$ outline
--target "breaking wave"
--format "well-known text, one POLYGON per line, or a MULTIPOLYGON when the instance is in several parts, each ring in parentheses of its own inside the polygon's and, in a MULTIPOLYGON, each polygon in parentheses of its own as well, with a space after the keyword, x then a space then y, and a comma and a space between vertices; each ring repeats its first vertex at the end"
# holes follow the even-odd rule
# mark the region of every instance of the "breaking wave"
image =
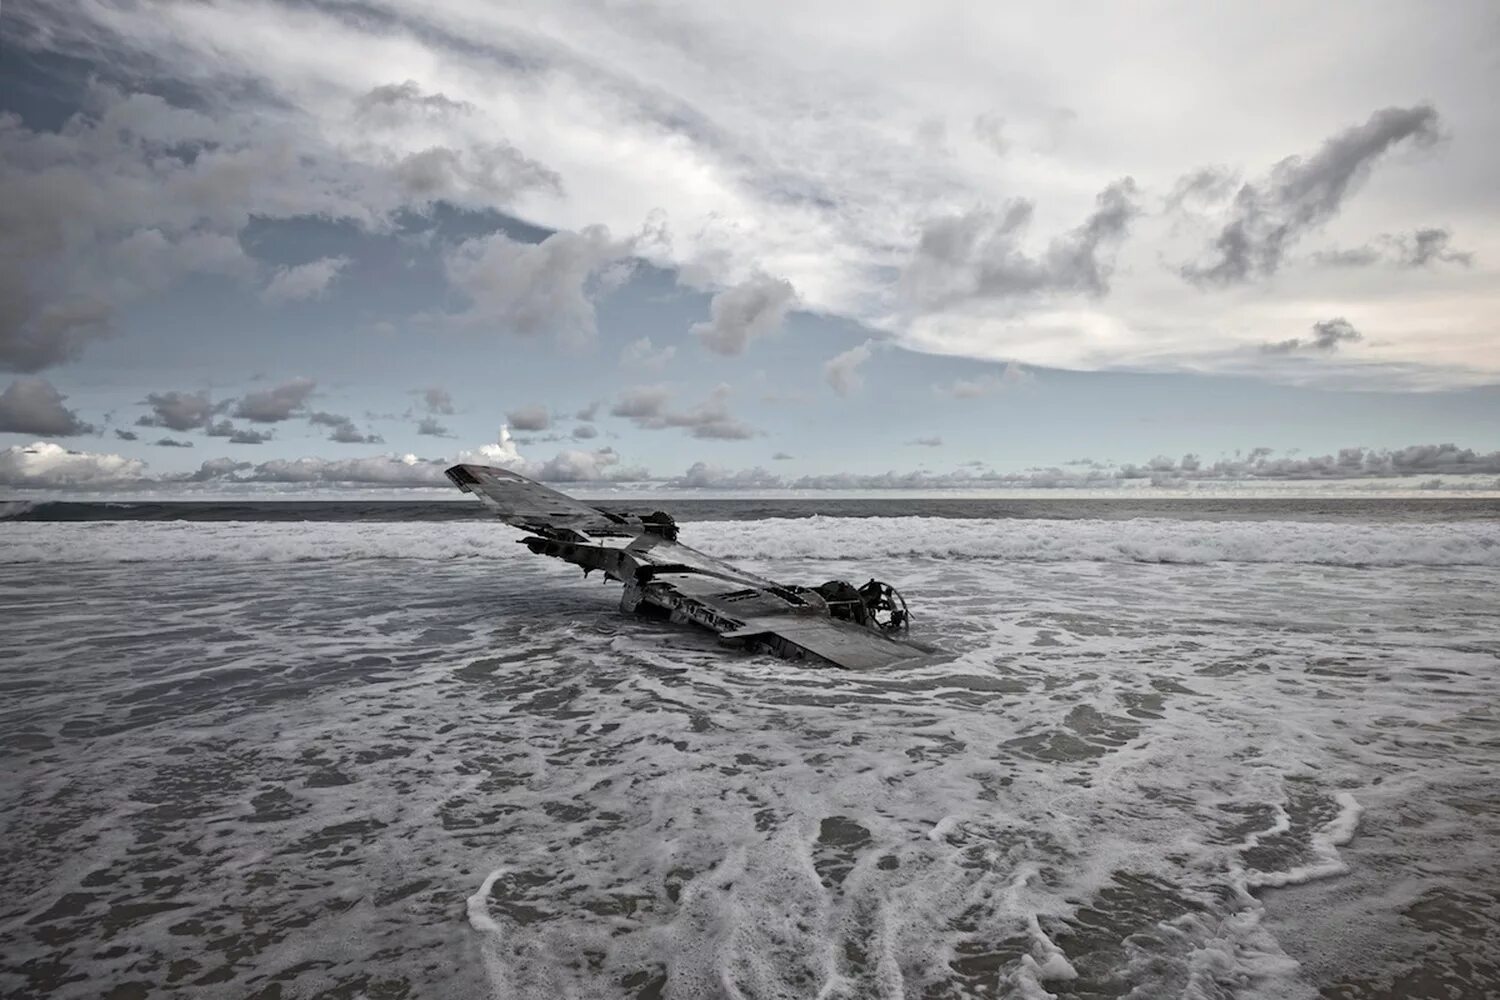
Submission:
MULTIPOLYGON (((1219 563, 1305 564, 1354 567, 1443 566, 1500 566, 1500 524, 1485 522, 1422 524, 1373 524, 1281 521, 1225 522, 1162 519, 1053 521, 1004 519, 967 520, 927 517, 861 518, 812 517, 683 524, 682 541, 723 558, 746 561, 915 559, 982 561, 1145 563, 1192 565, 1219 563)), ((0 562, 284 562, 389 559, 519 558, 528 555, 514 543, 521 534, 497 523, 378 523, 152 522, 22 523, 0 523, 0 562)))

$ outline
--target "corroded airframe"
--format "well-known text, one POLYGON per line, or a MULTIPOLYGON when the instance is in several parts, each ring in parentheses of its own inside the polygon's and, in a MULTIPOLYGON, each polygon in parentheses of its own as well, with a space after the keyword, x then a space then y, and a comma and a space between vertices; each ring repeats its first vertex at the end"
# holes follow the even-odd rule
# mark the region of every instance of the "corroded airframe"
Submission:
POLYGON ((477 496, 505 522, 528 533, 521 541, 533 552, 558 558, 624 583, 621 610, 661 619, 693 624, 716 632, 724 644, 768 651, 792 659, 811 658, 849 669, 872 669, 931 655, 935 650, 905 638, 911 619, 899 592, 873 579, 860 588, 839 580, 814 587, 781 584, 744 571, 678 542, 676 522, 666 513, 639 515, 590 506, 510 471, 487 466, 459 464, 444 473, 459 489, 477 496))

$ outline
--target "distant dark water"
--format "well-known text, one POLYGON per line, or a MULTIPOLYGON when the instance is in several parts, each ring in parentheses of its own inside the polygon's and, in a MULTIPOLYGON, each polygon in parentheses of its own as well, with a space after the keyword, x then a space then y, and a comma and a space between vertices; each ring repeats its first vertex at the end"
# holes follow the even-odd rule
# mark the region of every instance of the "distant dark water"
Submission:
MULTIPOLYGON (((1244 520, 1438 522, 1500 519, 1500 498, 1253 498, 1111 499, 881 498, 796 498, 762 499, 679 499, 599 501, 603 506, 629 511, 665 510, 681 521, 746 521, 770 518, 915 516, 966 519, 1105 519, 1161 518, 1203 520, 1244 520)), ((0 502, 0 519, 26 521, 161 521, 376 522, 483 521, 492 517, 482 505, 461 500, 373 500, 267 501, 222 500, 157 502, 0 502)))

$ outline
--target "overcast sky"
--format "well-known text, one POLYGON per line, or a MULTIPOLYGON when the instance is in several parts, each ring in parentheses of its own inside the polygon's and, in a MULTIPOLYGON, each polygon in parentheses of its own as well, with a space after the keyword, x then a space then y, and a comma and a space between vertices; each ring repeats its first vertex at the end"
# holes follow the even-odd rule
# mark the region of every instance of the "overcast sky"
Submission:
POLYGON ((1165 479, 1500 472, 1500 58, 1500 9, 1493 2, 1012 4, 423 2, 8 0, 0 27, 0 487, 158 483, 428 483, 452 459, 498 462, 558 482, 649 479, 708 486, 944 484, 1152 474, 1165 479))

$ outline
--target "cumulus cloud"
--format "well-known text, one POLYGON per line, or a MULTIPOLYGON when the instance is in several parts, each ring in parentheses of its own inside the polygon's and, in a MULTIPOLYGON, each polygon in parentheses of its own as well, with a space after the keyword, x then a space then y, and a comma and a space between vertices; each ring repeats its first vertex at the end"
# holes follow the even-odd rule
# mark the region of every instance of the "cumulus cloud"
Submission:
POLYGON ((222 406, 215 406, 206 391, 193 393, 174 391, 147 394, 146 402, 153 412, 137 419, 137 425, 161 427, 180 432, 207 426, 222 406))
POLYGON ((649 337, 643 337, 629 343, 621 352, 620 363, 623 367, 637 368, 649 371, 660 371, 672 360, 676 353, 675 346, 667 345, 657 349, 649 337))
POLYGON ((576 440, 590 440, 596 438, 599 432, 592 424, 581 424, 574 428, 571 434, 572 438, 576 440))
POLYGON ((278 304, 321 297, 337 277, 346 269, 350 262, 349 257, 324 257, 301 265, 278 268, 261 293, 262 299, 269 303, 278 304))
POLYGON ((971 378, 958 378, 948 385, 935 387, 938 392, 960 399, 969 399, 992 395, 1033 382, 1035 377, 1022 366, 1014 363, 1007 363, 997 372, 986 372, 971 378))
POLYGON ((778 476, 759 467, 736 470, 696 462, 685 475, 669 481, 673 485, 698 488, 779 488, 825 490, 1044 488, 1054 489, 1113 488, 1144 482, 1158 487, 1183 488, 1196 483, 1239 484, 1278 481, 1321 481, 1429 477, 1443 475, 1474 477, 1500 474, 1500 452, 1480 453, 1445 443, 1390 450, 1348 448, 1327 456, 1275 456, 1270 448, 1262 448, 1209 462, 1192 452, 1177 459, 1161 455, 1140 464, 1128 463, 1116 467, 1084 460, 1065 463, 1066 467, 1036 467, 1010 473, 987 469, 983 462, 970 462, 950 472, 894 471, 875 473, 824 473, 791 478, 778 476))
POLYGON ((0 395, 0 432, 42 435, 53 437, 65 437, 89 433, 94 429, 92 425, 80 420, 76 412, 64 406, 65 396, 44 378, 24 378, 13 381, 0 395))
POLYGON ((204 432, 208 437, 226 438, 230 444, 261 444, 273 439, 272 433, 268 431, 263 432, 250 428, 240 428, 227 419, 208 424, 204 432))
POLYGON ((825 381, 839 396, 846 396, 862 387, 863 379, 860 369, 871 358, 874 345, 874 341, 867 341, 839 354, 824 363, 823 370, 825 381))
POLYGON ((1328 353, 1336 351, 1340 344, 1357 342, 1363 339, 1362 334, 1346 319, 1339 317, 1314 323, 1312 327, 1313 335, 1308 339, 1294 338, 1261 345, 1261 352, 1268 354, 1287 354, 1310 351, 1328 353))
POLYGON ((454 319, 467 325, 481 325, 521 336, 554 335, 561 343, 576 347, 591 341, 596 333, 595 297, 602 291, 615 287, 626 275, 617 267, 630 258, 630 242, 613 240, 605 226, 592 226, 577 232, 559 230, 538 243, 522 243, 500 233, 465 241, 447 255, 446 268, 450 282, 470 300, 469 308, 454 319))
POLYGON ((1205 261, 1182 267, 1182 275, 1193 283, 1205 285, 1231 285, 1276 273, 1288 249, 1310 230, 1336 216, 1348 196, 1381 156, 1400 143, 1430 144, 1438 138, 1439 116, 1432 106, 1420 105, 1408 108, 1389 107, 1376 112, 1364 123, 1347 129, 1328 139, 1317 152, 1307 157, 1293 156, 1278 162, 1264 179, 1240 186, 1227 210, 1222 226, 1212 243, 1205 261))
POLYGON ((192 441, 183 439, 176 439, 169 437, 163 437, 153 443, 159 447, 182 448, 191 448, 195 446, 192 441))
POLYGON ((38 442, 24 446, 12 446, 0 451, 0 485, 27 488, 108 486, 139 480, 145 476, 145 463, 113 454, 71 451, 53 442, 38 442))
POLYGON ((693 464, 682 476, 670 481, 671 485, 688 488, 731 489, 781 488, 785 484, 782 478, 760 467, 741 470, 730 470, 699 461, 693 464))
POLYGON ((507 426, 501 426, 497 442, 484 445, 475 450, 460 452, 455 461, 504 467, 537 480, 551 482, 623 481, 649 479, 648 470, 637 466, 624 466, 614 448, 605 447, 594 451, 564 450, 547 461, 536 461, 522 457, 507 426))
POLYGON ((546 430, 551 426, 552 422, 551 416, 546 407, 539 404, 527 404, 515 410, 508 411, 506 415, 509 425, 516 430, 534 432, 546 430))
POLYGON ((308 417, 309 423, 331 428, 328 440, 340 443, 367 444, 383 443, 383 439, 377 433, 366 434, 361 431, 350 417, 322 411, 310 413, 308 417))
POLYGON ((125 441, 134 441, 138 440, 138 434, 132 431, 116 428, 113 433, 117 439, 125 441))
MULTIPOLYGON (((466 207, 480 207, 497 202, 507 202, 530 189, 562 194, 560 175, 500 139, 470 140, 460 145, 433 144, 408 152, 386 154, 392 175, 405 195, 422 203, 443 200, 466 207)), ((426 136, 451 125, 450 135, 474 135, 473 118, 479 109, 470 102, 452 99, 440 92, 426 93, 415 80, 377 86, 355 100, 355 111, 362 126, 387 130, 392 137, 414 130, 426 136)))
POLYGON ((187 476, 185 482, 206 482, 221 479, 239 471, 248 470, 253 467, 252 463, 222 457, 203 461, 199 469, 187 476))
POLYGON ((596 419, 598 411, 602 404, 602 401, 596 400, 578 410, 574 415, 574 419, 585 422, 592 422, 596 419))
POLYGON ((763 274, 758 274, 745 281, 715 294, 710 303, 710 320, 692 325, 691 330, 708 349, 724 355, 737 355, 743 353, 750 341, 779 331, 787 314, 796 302, 796 294, 790 282, 763 274))
POLYGON ((1111 254, 1139 212, 1133 179, 1125 178, 1106 187, 1097 197, 1094 210, 1081 225, 1054 239, 1040 257, 1029 256, 1022 243, 1034 213, 1034 203, 1018 198, 998 212, 982 208, 930 220, 922 227, 918 245, 901 276, 901 287, 909 299, 921 307, 940 308, 975 299, 1012 299, 1051 293, 1080 293, 1100 297, 1108 291, 1113 264, 1111 254))
POLYGON ((466 206, 476 206, 495 201, 508 201, 528 189, 545 188, 561 194, 561 181, 556 172, 533 160, 506 142, 471 143, 467 147, 433 146, 395 158, 391 171, 406 197, 425 202, 445 201, 466 206))
POLYGON ((734 440, 751 438, 758 432, 731 415, 727 406, 732 389, 726 384, 719 384, 703 402, 686 410, 675 410, 670 405, 672 394, 666 387, 654 386, 633 387, 623 392, 610 410, 610 414, 631 420, 638 428, 651 429, 683 428, 694 438, 707 439, 734 440))
POLYGON ((1336 453, 1317 456, 1275 456, 1269 448, 1255 448, 1247 454, 1205 463, 1195 454, 1176 461, 1162 456, 1142 465, 1126 464, 1116 474, 1123 479, 1164 478, 1188 481, 1233 480, 1316 480, 1362 478, 1383 478, 1441 474, 1456 475, 1487 475, 1500 473, 1500 452, 1481 453, 1449 443, 1410 446, 1398 449, 1343 448, 1336 453))
POLYGON ((421 419, 417 426, 417 434, 426 436, 445 437, 449 436, 449 430, 435 417, 429 416, 421 419))
POLYGON ((250 393, 241 398, 233 412, 233 416, 261 423, 275 423, 290 419, 305 408, 308 400, 316 389, 317 381, 304 377, 299 377, 267 390, 250 393))
POLYGON ((255 465, 249 471, 241 471, 234 476, 235 481, 292 484, 341 484, 399 486, 441 486, 447 482, 441 473, 446 464, 441 460, 421 459, 412 454, 341 459, 313 457, 273 460, 255 465))
POLYGON ((248 277, 257 270, 237 239, 251 218, 330 217, 370 224, 400 206, 378 175, 333 154, 322 135, 284 117, 187 109, 148 94, 124 94, 98 84, 87 93, 85 110, 58 132, 32 131, 13 115, 0 116, 0 206, 0 368, 33 371, 76 358, 89 343, 109 333, 117 311, 144 295, 164 291, 186 274, 203 273, 248 277))

